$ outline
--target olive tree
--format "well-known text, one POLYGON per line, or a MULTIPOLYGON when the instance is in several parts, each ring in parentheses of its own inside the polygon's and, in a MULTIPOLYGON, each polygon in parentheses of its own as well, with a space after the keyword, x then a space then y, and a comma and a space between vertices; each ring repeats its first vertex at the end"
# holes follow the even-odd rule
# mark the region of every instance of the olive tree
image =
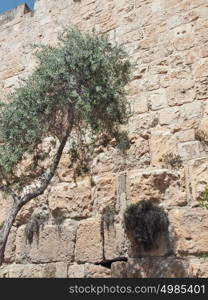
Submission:
POLYGON ((128 115, 125 88, 130 76, 130 64, 126 54, 121 46, 111 44, 106 36, 98 36, 94 33, 83 34, 74 29, 66 29, 59 38, 57 47, 47 46, 38 47, 36 53, 38 63, 32 74, 20 84, 9 97, 8 102, 1 104, 0 119, 0 174, 1 190, 12 197, 12 207, 0 230, 0 264, 3 263, 5 248, 9 233, 18 213, 28 202, 44 193, 51 181, 57 169, 66 144, 73 136, 73 132, 88 134, 94 141, 100 137, 114 137, 119 131, 119 125, 126 122, 128 115), (39 163, 41 159, 40 146, 46 136, 52 136, 58 140, 58 145, 55 154, 48 167, 41 167, 39 163), (33 162, 30 166, 30 172, 18 171, 19 167, 24 164, 24 160, 27 155, 31 156, 33 162))

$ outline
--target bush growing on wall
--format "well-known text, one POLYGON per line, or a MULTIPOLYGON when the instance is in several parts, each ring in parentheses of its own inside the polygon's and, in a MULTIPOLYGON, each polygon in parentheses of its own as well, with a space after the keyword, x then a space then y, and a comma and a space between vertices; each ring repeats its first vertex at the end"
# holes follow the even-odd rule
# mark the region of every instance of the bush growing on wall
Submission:
POLYGON ((137 246, 142 246, 146 251, 150 250, 156 246, 156 242, 159 235, 163 232, 167 232, 169 223, 166 213, 159 207, 155 205, 150 201, 143 200, 137 203, 129 205, 126 210, 124 214, 124 223, 126 232, 129 238, 134 241, 137 246))

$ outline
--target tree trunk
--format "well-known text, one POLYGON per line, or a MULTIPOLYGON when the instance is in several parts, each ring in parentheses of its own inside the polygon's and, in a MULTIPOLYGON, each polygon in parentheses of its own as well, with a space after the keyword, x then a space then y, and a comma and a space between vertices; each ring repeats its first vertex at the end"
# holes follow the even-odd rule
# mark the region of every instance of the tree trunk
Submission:
MULTIPOLYGON (((10 190, 10 193, 13 198, 14 202, 12 209, 10 210, 8 218, 5 221, 3 227, 0 231, 0 266, 2 265, 4 258, 4 254, 6 245, 10 231, 17 215, 21 208, 28 202, 44 193, 51 181, 56 171, 58 166, 65 146, 69 136, 72 130, 74 118, 73 112, 68 111, 67 116, 66 123, 66 127, 64 131, 65 133, 63 137, 50 167, 45 172, 41 183, 39 187, 32 191, 20 197, 17 196, 14 191, 10 190)), ((2 186, 1 189, 5 189, 2 186)))
POLYGON ((0 231, 0 267, 3 262, 4 258, 4 254, 6 245, 10 231, 17 215, 20 210, 22 206, 21 203, 14 203, 14 204, 11 210, 10 210, 8 218, 6 219, 2 228, 0 231))

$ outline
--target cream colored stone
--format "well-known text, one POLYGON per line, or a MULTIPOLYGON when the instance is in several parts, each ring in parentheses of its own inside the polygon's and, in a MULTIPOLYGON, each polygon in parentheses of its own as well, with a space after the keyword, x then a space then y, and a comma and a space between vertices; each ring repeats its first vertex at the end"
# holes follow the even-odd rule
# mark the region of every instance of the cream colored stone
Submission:
POLYGON ((132 112, 134 112, 136 114, 144 113, 148 111, 147 100, 146 95, 143 93, 139 93, 141 94, 129 97, 128 98, 132 108, 132 112))
POLYGON ((208 80, 205 76, 205 78, 203 78, 199 81, 196 84, 196 95, 197 99, 201 100, 204 99, 208 99, 208 80))
POLYGON ((91 195, 91 188, 90 181, 88 177, 87 177, 75 182, 67 183, 63 182, 53 185, 50 191, 48 199, 49 205, 52 215, 57 216, 61 215, 65 217, 69 217, 73 218, 78 217, 87 217, 91 215, 93 201, 91 195))
POLYGON ((68 276, 66 277, 71 278, 84 278, 85 275, 84 270, 84 264, 78 265, 79 264, 74 264, 68 267, 68 276))
POLYGON ((180 107, 172 107, 170 108, 166 108, 161 110, 159 114, 159 121, 161 125, 171 125, 180 121, 181 118, 183 113, 180 107))
POLYGON ((183 160, 187 160, 191 159, 198 158, 201 156, 200 153, 200 143, 197 141, 192 141, 190 142, 179 143, 178 146, 178 152, 180 156, 183 160))
POLYGON ((110 278, 111 276, 111 270, 108 268, 97 265, 89 264, 85 264, 85 278, 110 278))
POLYGON ((101 218, 99 217, 94 217, 80 222, 80 224, 77 231, 76 243, 75 254, 75 260, 79 263, 83 263, 87 262, 94 263, 99 263, 103 261, 103 243, 101 223, 101 218))
POLYGON ((208 268, 208 264, 206 255, 203 255, 202 253, 201 257, 192 257, 188 258, 188 277, 195 278, 207 278, 208 268))
POLYGON ((183 175, 173 171, 166 169, 149 169, 151 170, 140 171, 136 170, 128 172, 128 201, 131 203, 135 203, 142 200, 150 200, 156 203, 161 203, 165 202, 168 206, 181 205, 186 205, 186 197, 185 192, 184 179, 183 175))
POLYGON ((116 202, 116 180, 115 176, 112 176, 112 174, 105 174, 105 176, 95 177, 94 180, 95 187, 93 193, 94 205, 94 209, 99 211, 100 212, 107 206, 112 205, 114 206, 116 202))
POLYGON ((52 263, 48 264, 41 265, 33 264, 12 264, 8 266, 6 266, 0 269, 0 278, 66 278, 67 276, 67 265, 64 263, 52 263))
POLYGON ((176 135, 179 141, 182 142, 194 141, 195 139, 195 133, 194 129, 186 129, 188 130, 183 130, 178 132, 176 135))
POLYGON ((160 89, 153 92, 149 93, 148 98, 148 107, 153 110, 157 110, 163 108, 167 106, 167 100, 166 93, 165 89, 160 89))
POLYGON ((200 117, 202 114, 202 106, 201 102, 197 101, 195 101, 191 103, 184 104, 183 107, 185 114, 185 118, 188 119, 200 117))
POLYGON ((35 263, 58 262, 71 262, 74 257, 75 227, 61 226, 57 226, 47 225, 40 229, 39 235, 34 233, 33 241, 31 245, 26 241, 25 232, 25 226, 22 226, 18 229, 16 237, 16 263, 24 263, 31 262, 35 263))
POLYGON ((152 257, 133 259, 129 259, 128 263, 122 262, 117 262, 112 264, 112 272, 111 277, 118 278, 182 278, 187 276, 186 268, 187 268, 186 264, 183 260, 177 259, 173 256, 167 257, 152 257))
POLYGON ((120 223, 116 224, 116 219, 112 224, 108 224, 106 223, 104 218, 103 226, 104 232, 104 254, 105 260, 121 259, 122 258, 127 256, 127 239, 124 230, 123 225, 120 223))
POLYGON ((189 79, 190 80, 185 79, 181 80, 177 79, 175 79, 168 88, 167 91, 168 104, 171 106, 177 105, 181 105, 185 103, 191 102, 194 100, 195 96, 194 84, 193 80, 189 79))
POLYGON ((207 213, 205 209, 201 208, 191 208, 185 207, 187 208, 174 209, 169 212, 169 219, 171 223, 174 228, 175 238, 174 237, 175 245, 175 250, 178 255, 201 255, 208 252, 208 238, 206 233, 208 228, 208 224, 207 213))
POLYGON ((165 160, 166 156, 171 154, 178 155, 177 146, 177 142, 176 138, 169 130, 165 130, 161 128, 162 129, 158 129, 152 130, 152 132, 150 140, 150 147, 151 161, 152 165, 157 165, 161 166, 165 160))
POLYGON ((205 156, 205 158, 202 158, 191 161, 190 162, 188 167, 187 180, 190 186, 191 190, 191 197, 192 195, 194 201, 197 201, 202 193, 204 192, 205 188, 208 183, 208 160, 205 156))

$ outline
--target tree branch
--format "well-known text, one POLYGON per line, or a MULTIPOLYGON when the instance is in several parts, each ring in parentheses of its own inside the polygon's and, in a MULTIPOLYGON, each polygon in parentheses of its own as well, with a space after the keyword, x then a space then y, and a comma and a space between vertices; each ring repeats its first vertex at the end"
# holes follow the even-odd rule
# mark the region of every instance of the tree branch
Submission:
POLYGON ((57 151, 54 157, 51 167, 48 168, 42 176, 42 181, 39 188, 36 188, 34 191, 30 192, 23 196, 19 199, 21 206, 25 205, 28 202, 44 193, 54 175, 57 168, 63 152, 65 146, 68 138, 71 132, 73 125, 73 121, 74 117, 72 112, 71 115, 68 111, 68 124, 66 129, 65 134, 62 139, 57 151))

